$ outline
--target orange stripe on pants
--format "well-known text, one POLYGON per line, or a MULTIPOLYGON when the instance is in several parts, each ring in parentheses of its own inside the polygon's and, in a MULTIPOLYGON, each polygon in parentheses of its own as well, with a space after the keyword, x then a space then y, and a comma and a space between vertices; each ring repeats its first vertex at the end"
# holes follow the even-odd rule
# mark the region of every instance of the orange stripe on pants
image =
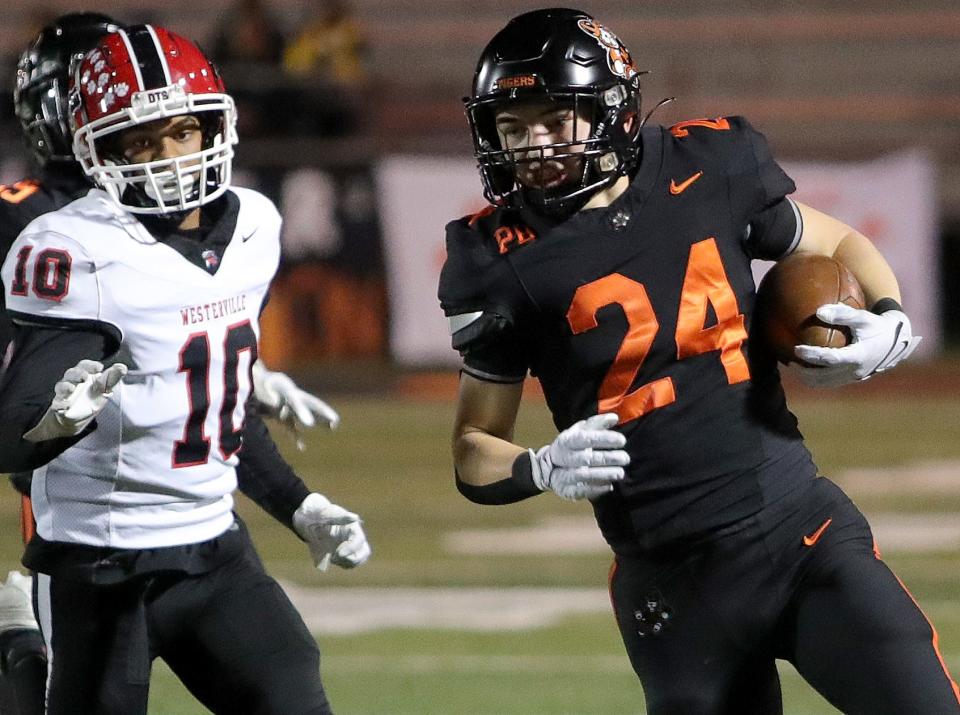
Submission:
POLYGON ((933 624, 923 611, 919 604, 912 594, 899 577, 894 574, 903 589, 915 605, 928 624, 932 632, 932 645, 946 677, 950 683, 958 703, 960 703, 960 688, 950 674, 939 647, 939 636, 937 631, 933 624))
POLYGON ((20 514, 21 528, 23 543, 28 544, 36 532, 36 524, 33 513, 31 500, 29 496, 21 495, 21 507, 20 514))

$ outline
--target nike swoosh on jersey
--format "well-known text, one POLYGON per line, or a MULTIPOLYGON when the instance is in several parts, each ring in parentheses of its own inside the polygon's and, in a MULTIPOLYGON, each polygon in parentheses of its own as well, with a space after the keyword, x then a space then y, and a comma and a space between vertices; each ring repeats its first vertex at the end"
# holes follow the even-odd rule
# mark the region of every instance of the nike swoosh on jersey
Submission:
POLYGON ((686 189, 703 175, 703 171, 699 171, 688 178, 679 184, 678 185, 674 179, 671 179, 669 189, 671 194, 676 195, 683 193, 686 189))
POLYGON ((808 547, 811 547, 815 545, 832 522, 832 518, 828 518, 817 530, 810 535, 803 537, 803 544, 808 547))
POLYGON ((247 242, 257 231, 259 227, 252 230, 249 234, 241 236, 242 242, 247 242))

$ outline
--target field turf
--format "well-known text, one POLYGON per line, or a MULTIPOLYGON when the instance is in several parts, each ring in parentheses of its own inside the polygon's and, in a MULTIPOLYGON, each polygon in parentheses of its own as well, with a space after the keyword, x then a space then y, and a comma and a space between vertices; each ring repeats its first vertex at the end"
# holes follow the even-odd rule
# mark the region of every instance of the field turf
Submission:
MULTIPOLYGON (((610 559, 604 551, 524 555, 450 552, 447 537, 455 532, 533 527, 549 519, 586 517, 590 508, 546 496, 505 508, 472 506, 454 488, 447 442, 454 408, 450 400, 339 397, 331 400, 343 415, 337 432, 307 434, 307 451, 298 454, 290 437, 276 429, 279 445, 311 486, 362 515, 375 553, 362 569, 319 574, 311 567, 305 546, 243 498, 238 505, 271 572, 288 583, 320 589, 426 587, 444 589, 476 587, 603 588, 610 559)), ((570 715, 643 713, 642 690, 631 672, 610 614, 600 612, 572 614, 542 628, 464 630, 426 625, 347 634, 319 633, 325 683, 336 712, 342 715, 570 715)), ((941 390, 816 393, 798 391, 791 403, 822 471, 845 486, 869 518, 905 513, 950 526, 954 514, 960 522, 960 394, 948 386, 941 390)), ((900 574, 938 628, 945 658, 954 673, 960 672, 960 543, 926 542, 912 549, 883 543, 885 560, 900 574)), ((160 662, 155 666, 150 712, 159 715, 204 713, 160 662)), ((788 665, 781 668, 786 713, 805 715, 836 712, 809 688, 788 665)), ((524 402, 517 441, 534 446, 547 441, 554 433, 542 403, 535 399, 524 402)), ((16 501, 11 490, 0 504, 0 527, 12 537, 0 543, 0 568, 17 566, 16 501)))

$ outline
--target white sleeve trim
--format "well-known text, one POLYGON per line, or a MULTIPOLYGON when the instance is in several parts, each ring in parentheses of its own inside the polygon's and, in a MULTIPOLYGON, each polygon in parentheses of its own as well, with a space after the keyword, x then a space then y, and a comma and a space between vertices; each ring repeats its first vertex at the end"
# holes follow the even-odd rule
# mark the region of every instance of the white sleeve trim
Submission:
POLYGON ((784 198, 788 202, 794 213, 796 221, 796 227, 795 234, 788 248, 781 257, 782 258, 793 253, 796 249, 802 237, 803 231, 803 219, 796 202, 789 197, 784 198))
POLYGON ((526 376, 511 376, 499 375, 476 369, 463 363, 461 370, 465 373, 473 377, 483 381, 505 384, 514 384, 523 382, 526 376))
POLYGON ((474 322, 482 316, 483 311, 476 311, 473 312, 455 315, 449 317, 450 333, 452 335, 465 328, 474 322))

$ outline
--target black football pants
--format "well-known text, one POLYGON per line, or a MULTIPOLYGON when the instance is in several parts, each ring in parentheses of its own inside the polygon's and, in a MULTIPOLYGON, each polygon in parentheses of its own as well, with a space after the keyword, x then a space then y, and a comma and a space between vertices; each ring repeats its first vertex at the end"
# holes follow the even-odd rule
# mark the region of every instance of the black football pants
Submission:
POLYGON ((41 623, 50 653, 48 712, 52 715, 134 715, 147 713, 149 679, 152 659, 162 657, 195 697, 214 713, 277 715, 322 715, 331 712, 319 676, 319 651, 303 620, 277 583, 266 574, 252 550, 203 575, 161 574, 143 575, 113 586, 93 585, 38 575, 41 623))
POLYGON ((844 713, 870 715, 916 715, 960 713, 960 695, 940 656, 936 631, 901 583, 878 557, 868 524, 853 503, 831 481, 819 477, 806 490, 730 528, 683 554, 616 558, 609 582, 618 624, 633 667, 642 682, 649 715, 775 715, 783 712, 775 661, 776 657, 788 660, 817 691, 844 713))

